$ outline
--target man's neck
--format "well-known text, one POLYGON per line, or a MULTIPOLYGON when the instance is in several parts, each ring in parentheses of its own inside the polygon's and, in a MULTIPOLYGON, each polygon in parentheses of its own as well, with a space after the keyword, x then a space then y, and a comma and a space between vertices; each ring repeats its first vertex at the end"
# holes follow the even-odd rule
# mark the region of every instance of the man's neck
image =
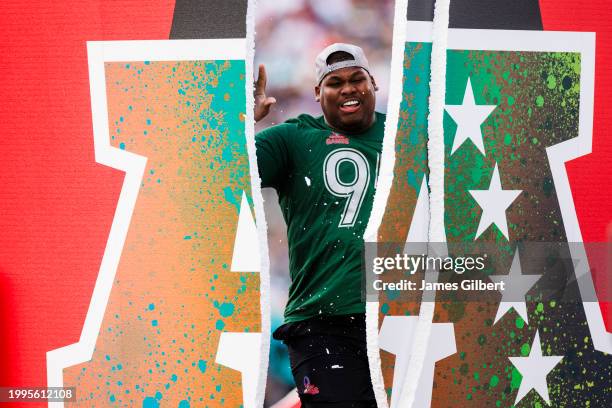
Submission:
POLYGON ((366 126, 364 126, 357 129, 339 128, 335 127, 328 122, 327 118, 323 115, 325 123, 331 129, 336 132, 344 134, 360 134, 365 132, 369 130, 376 122, 376 114, 377 113, 373 112, 371 122, 366 126))

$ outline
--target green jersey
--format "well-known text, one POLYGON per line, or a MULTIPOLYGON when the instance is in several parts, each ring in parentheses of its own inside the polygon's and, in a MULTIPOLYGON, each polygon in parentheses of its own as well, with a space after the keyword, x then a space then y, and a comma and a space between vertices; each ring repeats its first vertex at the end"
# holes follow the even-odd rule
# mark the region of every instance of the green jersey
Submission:
POLYGON ((278 191, 280 205, 287 225, 291 284, 285 314, 285 322, 294 322, 320 315, 339 315, 366 312, 361 295, 363 245, 363 235, 371 212, 382 146, 385 115, 376 112, 376 121, 366 132, 357 134, 337 133, 329 127, 322 116, 317 118, 304 114, 258 133, 255 138, 259 171, 263 187, 273 187, 278 191))

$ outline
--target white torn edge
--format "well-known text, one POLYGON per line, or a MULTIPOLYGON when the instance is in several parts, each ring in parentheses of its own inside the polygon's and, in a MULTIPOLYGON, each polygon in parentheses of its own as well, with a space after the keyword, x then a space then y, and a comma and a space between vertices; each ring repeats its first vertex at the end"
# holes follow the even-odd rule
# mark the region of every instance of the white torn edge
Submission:
MULTIPOLYGON (((397 131, 399 112, 402 99, 403 81, 403 67, 405 46, 406 14, 408 7, 408 0, 395 0, 389 91, 381 160, 377 183, 377 187, 373 202, 373 207, 364 236, 364 242, 377 242, 377 236, 392 185, 395 159, 395 140, 397 131)), ((378 407, 383 408, 389 408, 382 373, 378 335, 379 330, 378 326, 379 302, 366 302, 366 329, 367 351, 372 384, 378 407)))
MULTIPOLYGON (((445 101, 446 64, 450 0, 436 0, 435 4, 432 35, 431 70, 428 127, 428 155, 430 198, 429 243, 440 243, 445 241, 444 220, 444 140, 443 117, 445 101)), ((414 334, 410 355, 410 362, 406 371, 406 375, 401 391, 399 406, 411 408, 414 403, 423 368, 432 327, 435 307, 435 290, 428 294, 423 293, 419 313, 419 318, 414 334)), ((437 280, 437 274, 430 274, 430 278, 437 280)))
POLYGON ((260 361, 255 406, 259 407, 263 406, 264 401, 269 358, 271 322, 270 301, 270 267, 267 236, 267 223, 265 217, 263 196, 261 190, 261 181, 259 176, 256 153, 255 136, 253 70, 255 47, 255 15, 257 4, 257 0, 248 0, 246 19, 246 59, 245 63, 246 109, 245 128, 250 168, 252 195, 255 212, 256 223, 258 234, 261 265, 260 274, 260 291, 261 335, 260 361))
POLYGON ((443 117, 445 102, 446 63, 449 14, 449 8, 450 0, 437 0, 435 4, 431 58, 431 73, 428 122, 428 158, 430 197, 429 201, 430 209, 429 242, 443 242, 444 235, 444 140, 443 117))
MULTIPOLYGON (((169 61, 227 59, 244 60, 245 39, 226 39, 224 40, 173 40, 151 41, 99 41, 87 42, 88 67, 89 76, 95 160, 99 163, 125 172, 125 176, 107 241, 80 337, 78 342, 46 352, 47 376, 47 387, 63 387, 63 369, 86 362, 92 358, 112 288, 146 165, 146 157, 111 146, 108 119, 108 111, 104 63, 114 61, 169 61)), ((64 407, 64 402, 48 402, 49 407, 64 407)))
POLYGON ((388 101, 381 160, 376 191, 373 202, 373 206, 367 227, 364 234, 364 241, 369 242, 376 242, 378 230, 382 221, 386 205, 392 185, 395 159, 395 139, 397 131, 399 112, 402 99, 403 81, 403 67, 405 46, 406 12, 408 5, 408 0, 396 0, 395 9, 390 77, 388 101))
POLYGON ((379 302, 370 302, 366 301, 366 331, 367 351, 370 374, 376 401, 379 408, 389 408, 383 379, 380 354, 379 336, 378 324, 379 326, 379 302))

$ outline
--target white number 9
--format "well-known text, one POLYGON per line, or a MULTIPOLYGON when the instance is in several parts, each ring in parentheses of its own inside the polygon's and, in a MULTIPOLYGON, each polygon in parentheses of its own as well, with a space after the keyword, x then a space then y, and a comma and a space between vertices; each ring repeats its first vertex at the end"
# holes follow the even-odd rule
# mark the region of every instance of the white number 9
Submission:
POLYGON ((331 194, 338 197, 347 198, 346 204, 338 227, 352 227, 356 220, 368 186, 370 178, 370 174, 369 165, 364 155, 360 152, 354 149, 346 148, 342 148, 333 151, 325 158, 323 169, 323 174, 326 187, 331 194), (340 180, 340 165, 345 162, 350 163, 354 168, 355 177, 352 181, 340 180))

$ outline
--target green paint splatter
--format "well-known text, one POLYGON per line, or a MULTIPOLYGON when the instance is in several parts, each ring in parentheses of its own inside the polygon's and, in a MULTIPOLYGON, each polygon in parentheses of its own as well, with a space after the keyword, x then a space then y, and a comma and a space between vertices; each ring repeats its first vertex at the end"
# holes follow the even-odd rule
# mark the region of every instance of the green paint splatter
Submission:
POLYGON ((522 377, 518 370, 515 368, 512 369, 511 378, 511 387, 513 390, 519 388, 521 383, 522 377))
POLYGON ((489 383, 490 387, 494 387, 498 385, 499 381, 499 378, 495 375, 493 375, 490 380, 489 383))
POLYGON ((524 356, 528 356, 530 352, 530 345, 528 343, 524 343, 521 347, 521 354, 524 356))
POLYGON ((507 146, 511 145, 512 141, 512 136, 508 133, 506 133, 504 137, 504 144, 507 146))
POLYGON ((524 327, 525 323, 523 319, 520 316, 516 318, 515 323, 516 327, 520 329, 522 329, 524 327))

